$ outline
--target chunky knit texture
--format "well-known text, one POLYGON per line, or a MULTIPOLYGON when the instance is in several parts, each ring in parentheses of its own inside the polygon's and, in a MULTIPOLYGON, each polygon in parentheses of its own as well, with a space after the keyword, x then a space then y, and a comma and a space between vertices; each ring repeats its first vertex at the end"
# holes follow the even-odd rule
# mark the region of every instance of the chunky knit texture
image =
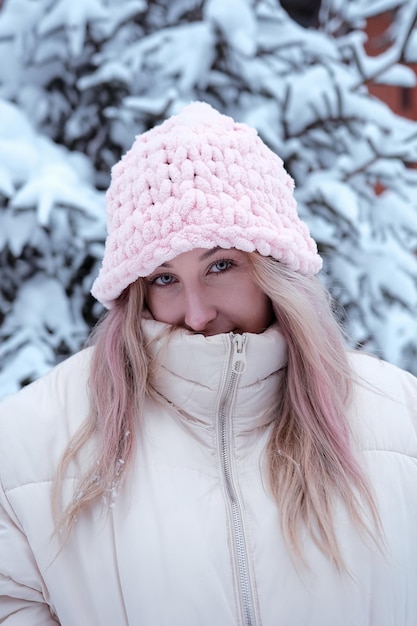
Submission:
POLYGON ((254 129, 218 112, 206 103, 193 102, 161 124, 137 137, 132 147, 113 168, 111 183, 107 193, 108 231, 102 267, 92 289, 92 294, 108 308, 127 286, 140 277, 148 276, 159 265, 195 248, 232 247, 249 252, 257 250, 261 255, 273 257, 294 270, 306 275, 313 275, 320 270, 322 262, 306 225, 299 219, 293 194, 294 182, 284 169, 282 160, 263 143, 254 129))

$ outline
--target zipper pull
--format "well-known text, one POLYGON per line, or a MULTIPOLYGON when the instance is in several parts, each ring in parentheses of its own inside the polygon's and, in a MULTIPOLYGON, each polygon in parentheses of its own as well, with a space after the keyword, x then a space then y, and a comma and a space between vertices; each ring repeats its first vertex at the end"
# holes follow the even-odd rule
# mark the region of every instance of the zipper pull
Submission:
POLYGON ((231 333, 233 345, 232 371, 239 375, 245 371, 246 367, 246 334, 243 335, 231 333))

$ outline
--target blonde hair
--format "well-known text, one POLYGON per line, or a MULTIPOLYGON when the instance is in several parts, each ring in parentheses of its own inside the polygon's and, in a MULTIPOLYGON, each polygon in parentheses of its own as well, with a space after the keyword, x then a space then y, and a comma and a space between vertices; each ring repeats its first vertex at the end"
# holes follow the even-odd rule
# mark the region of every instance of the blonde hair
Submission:
POLYGON ((134 452, 134 437, 136 421, 143 412, 143 406, 148 387, 149 359, 144 346, 139 312, 144 311, 145 287, 143 281, 139 280, 132 286, 124 291, 115 303, 114 308, 105 315, 92 332, 89 343, 95 346, 91 364, 89 387, 91 410, 86 420, 70 441, 59 463, 54 482, 52 501, 57 530, 65 530, 65 538, 70 533, 80 511, 91 503, 101 498, 106 502, 111 502, 114 494, 132 460, 134 452), (59 503, 61 492, 62 479, 71 464, 77 460, 81 451, 94 437, 96 445, 96 453, 90 465, 78 480, 72 499, 61 515, 59 503))
POLYGON ((316 277, 307 278, 290 270, 273 259, 254 254, 249 256, 254 280, 271 300, 275 315, 288 346, 288 359, 287 372, 280 391, 277 415, 267 448, 267 458, 271 490, 279 506, 282 531, 288 546, 292 546, 297 558, 303 560, 299 539, 301 528, 305 527, 316 544, 339 568, 343 564, 335 533, 333 510, 335 499, 340 498, 354 523, 371 538, 379 535, 379 518, 368 483, 354 455, 347 418, 347 410, 352 397, 353 375, 347 359, 344 336, 332 310, 332 299, 316 277), (365 522, 365 511, 370 513, 374 528, 378 532, 374 535, 365 522))
MULTIPOLYGON (((303 526, 320 549, 338 568, 343 564, 335 532, 333 508, 336 497, 343 502, 353 522, 366 533, 373 535, 365 522, 365 511, 370 512, 374 527, 378 528, 378 515, 366 480, 353 453, 346 414, 352 391, 352 375, 346 355, 343 335, 332 312, 330 297, 317 278, 306 278, 274 260, 252 252, 248 257, 251 272, 255 281, 270 299, 281 330, 288 344, 288 363, 282 386, 277 394, 277 414, 267 448, 267 458, 271 491, 279 506, 282 531, 287 544, 299 560, 303 561, 300 538, 303 526)), ((56 477, 53 497, 54 509, 57 515, 61 479, 87 443, 94 437, 96 444, 96 454, 89 467, 78 481, 72 499, 58 519, 56 528, 70 532, 81 510, 101 498, 108 499, 125 477, 134 455, 136 422, 142 416, 145 396, 152 391, 149 382, 152 366, 141 331, 141 312, 145 307, 145 289, 143 279, 138 279, 121 296, 95 329, 92 338, 95 345, 90 378, 91 411, 86 421, 70 442, 61 460, 56 477)))

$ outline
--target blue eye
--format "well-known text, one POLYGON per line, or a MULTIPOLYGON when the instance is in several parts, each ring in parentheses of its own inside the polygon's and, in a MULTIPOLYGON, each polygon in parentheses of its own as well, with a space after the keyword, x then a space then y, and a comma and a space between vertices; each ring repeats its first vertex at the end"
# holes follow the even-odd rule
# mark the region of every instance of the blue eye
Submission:
POLYGON ((173 276, 172 276, 168 274, 164 274, 156 277, 152 280, 152 284, 160 286, 165 286, 170 285, 173 281, 174 280, 173 276))
POLYGON ((217 261, 210 267, 210 271, 215 273, 219 273, 224 272, 231 268, 234 264, 231 260, 221 259, 217 261))

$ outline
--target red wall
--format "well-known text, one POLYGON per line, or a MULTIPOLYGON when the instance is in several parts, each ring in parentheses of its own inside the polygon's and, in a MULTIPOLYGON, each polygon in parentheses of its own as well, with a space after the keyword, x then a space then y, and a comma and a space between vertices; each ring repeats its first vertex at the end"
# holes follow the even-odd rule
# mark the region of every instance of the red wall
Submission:
MULTIPOLYGON (((374 84, 370 83, 368 87, 371 93, 388 104, 393 111, 405 117, 415 120, 417 120, 417 87, 408 88, 374 84)), ((379 54, 387 48, 387 39, 386 32, 391 20, 391 14, 388 12, 374 18, 370 18, 367 23, 368 41, 366 47, 368 54, 373 55, 379 54)), ((409 64, 409 65, 417 75, 417 64, 409 64)))

